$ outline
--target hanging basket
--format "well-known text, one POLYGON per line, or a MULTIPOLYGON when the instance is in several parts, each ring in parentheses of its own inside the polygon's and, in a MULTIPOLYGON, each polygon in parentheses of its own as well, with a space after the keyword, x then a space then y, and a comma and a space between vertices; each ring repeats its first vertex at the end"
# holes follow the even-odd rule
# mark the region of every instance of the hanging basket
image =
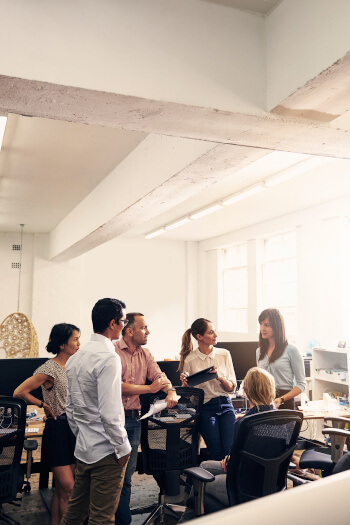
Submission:
POLYGON ((36 330, 28 317, 24 314, 18 312, 8 315, 0 326, 0 349, 4 349, 6 354, 6 358, 16 358, 39 357, 39 347, 36 330))

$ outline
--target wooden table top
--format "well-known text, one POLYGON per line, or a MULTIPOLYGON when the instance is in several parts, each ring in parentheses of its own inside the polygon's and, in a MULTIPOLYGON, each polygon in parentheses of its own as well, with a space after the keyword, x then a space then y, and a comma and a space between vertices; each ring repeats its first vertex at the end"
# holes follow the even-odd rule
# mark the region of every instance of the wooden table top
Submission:
MULTIPOLYGON (((322 419, 326 417, 336 417, 334 416, 350 418, 350 409, 340 409, 332 412, 328 411, 319 411, 321 410, 309 411, 308 410, 302 411, 305 419, 322 419)), ((298 407, 299 409, 300 411, 300 407, 298 407)))

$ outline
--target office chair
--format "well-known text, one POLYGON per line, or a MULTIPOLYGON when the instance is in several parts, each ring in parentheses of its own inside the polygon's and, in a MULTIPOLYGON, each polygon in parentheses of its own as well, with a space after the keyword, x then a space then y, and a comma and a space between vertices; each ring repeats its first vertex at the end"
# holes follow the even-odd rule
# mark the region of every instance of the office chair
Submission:
POLYGON ((10 397, 1 396, 0 399, 0 519, 8 523, 15 525, 19 525, 17 521, 8 516, 2 509, 2 503, 9 503, 20 507, 20 505, 15 502, 21 499, 16 497, 17 493, 21 491, 24 479, 24 475, 20 465, 25 433, 26 417, 26 404, 23 400, 10 397))
MULTIPOLYGON (((178 520, 185 509, 183 506, 165 503, 165 495, 174 496, 180 494, 180 474, 186 468, 197 464, 199 437, 199 420, 203 403, 204 393, 201 389, 185 387, 177 387, 176 392, 180 397, 177 405, 170 409, 166 409, 161 412, 141 421, 141 441, 143 468, 144 472, 154 476, 160 488, 158 503, 146 508, 132 510, 132 514, 151 513, 144 523, 148 525, 153 522, 159 517, 162 522, 165 515, 178 520)), ((162 399, 167 396, 161 392, 156 394, 152 394, 143 398, 142 407, 142 413, 146 413, 156 399, 162 399)))
MULTIPOLYGON (((243 417, 236 423, 235 438, 231 451, 226 478, 226 484, 229 506, 241 504, 285 489, 288 468, 299 434, 303 418, 303 413, 297 411, 287 410, 272 410, 243 417)), ((226 508, 220 501, 211 495, 204 495, 204 504, 198 501, 203 493, 202 487, 198 490, 194 486, 194 505, 196 514, 209 513, 226 508)), ((200 488, 202 483, 200 469, 187 468, 184 473, 191 474, 199 483, 200 488)), ((207 481, 212 479, 210 474, 207 481)))
POLYGON ((323 434, 330 437, 330 445, 318 446, 305 450, 300 457, 299 466, 302 469, 308 469, 313 468, 322 471, 322 476, 326 477, 332 474, 336 465, 342 457, 344 453, 344 446, 347 442, 349 451, 350 437, 350 432, 345 429, 346 424, 350 424, 350 420, 347 418, 336 416, 326 416, 324 419, 325 427, 322 431, 323 434))

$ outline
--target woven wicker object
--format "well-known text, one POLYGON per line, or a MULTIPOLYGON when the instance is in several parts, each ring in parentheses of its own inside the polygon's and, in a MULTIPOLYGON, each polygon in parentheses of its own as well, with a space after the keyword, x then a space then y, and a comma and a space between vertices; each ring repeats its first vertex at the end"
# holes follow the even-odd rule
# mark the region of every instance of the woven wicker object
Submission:
POLYGON ((39 347, 36 330, 28 317, 24 314, 17 312, 9 315, 2 323, 0 327, 0 349, 4 349, 7 358, 14 358, 39 357, 39 347))

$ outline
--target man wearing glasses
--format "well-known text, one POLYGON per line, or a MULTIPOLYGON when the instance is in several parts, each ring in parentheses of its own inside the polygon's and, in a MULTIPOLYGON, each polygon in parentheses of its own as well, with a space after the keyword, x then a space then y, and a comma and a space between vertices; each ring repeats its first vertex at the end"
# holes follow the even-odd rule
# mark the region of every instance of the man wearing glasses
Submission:
POLYGON ((146 344, 150 333, 144 315, 138 312, 134 312, 126 314, 126 322, 122 332, 123 338, 115 343, 115 349, 121 360, 122 366, 122 399, 125 411, 125 426, 132 449, 125 475, 124 482, 116 515, 115 523, 119 525, 130 525, 131 521, 130 505, 131 487, 131 478, 136 469, 138 450, 141 437, 141 426, 138 420, 140 413, 140 394, 155 393, 161 390, 167 393, 166 401, 169 409, 177 404, 176 392, 169 380, 161 370, 150 351, 142 346, 146 344), (152 384, 146 385, 147 378, 152 384))
POLYGON ((75 455, 77 459, 74 487, 65 513, 60 525, 76 525, 83 522, 89 514, 89 523, 105 524, 114 522, 114 517, 123 484, 126 466, 131 452, 131 448, 124 425, 124 412, 121 396, 121 364, 119 356, 115 352, 112 340, 119 338, 125 322, 125 305, 122 301, 107 298, 98 301, 92 311, 93 333, 89 342, 68 360, 66 368, 68 383, 66 411, 69 424, 76 437, 75 455))

